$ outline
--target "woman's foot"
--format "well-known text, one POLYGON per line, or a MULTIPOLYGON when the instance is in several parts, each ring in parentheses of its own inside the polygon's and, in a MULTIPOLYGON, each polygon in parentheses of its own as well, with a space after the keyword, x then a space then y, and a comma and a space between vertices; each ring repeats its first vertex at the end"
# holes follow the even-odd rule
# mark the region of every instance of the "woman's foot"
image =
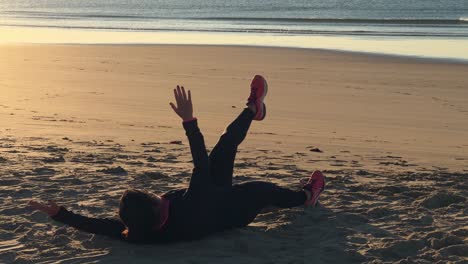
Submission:
POLYGON ((325 178, 323 174, 319 171, 315 171, 311 176, 307 183, 303 186, 304 190, 310 193, 310 195, 307 195, 307 199, 304 204, 307 206, 310 206, 315 207, 318 201, 318 199, 325 186, 325 178))
POLYGON ((268 86, 266 81, 261 75, 256 75, 253 79, 251 83, 251 93, 248 99, 247 104, 248 108, 252 110, 255 114, 253 119, 260 121, 264 119, 266 115, 266 107, 263 101, 266 95, 268 90, 268 86))

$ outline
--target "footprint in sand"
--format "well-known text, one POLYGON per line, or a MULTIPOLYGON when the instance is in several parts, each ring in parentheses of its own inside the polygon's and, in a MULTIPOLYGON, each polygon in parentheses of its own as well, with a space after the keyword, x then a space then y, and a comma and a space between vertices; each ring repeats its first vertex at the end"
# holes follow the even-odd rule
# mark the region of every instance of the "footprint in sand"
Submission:
POLYGON ((435 209, 449 206, 450 205, 456 203, 461 203, 466 201, 466 198, 460 195, 459 195, 452 193, 438 192, 430 195, 424 198, 419 201, 419 205, 428 209, 435 209))
POLYGON ((118 167, 108 168, 100 170, 96 170, 99 172, 106 173, 104 174, 119 175, 128 175, 128 172, 123 168, 119 166, 118 167))
POLYGON ((143 172, 140 176, 148 178, 153 180, 160 179, 165 179, 169 177, 169 176, 164 173, 157 171, 145 171, 147 172, 143 172))
POLYGON ((371 218, 373 219, 377 219, 392 215, 396 214, 397 212, 391 209, 379 207, 375 208, 374 208, 367 210, 366 214, 371 218))
POLYGON ((49 157, 42 159, 43 162, 48 163, 58 163, 65 162, 65 160, 63 156, 58 156, 56 157, 49 157))
POLYGON ((42 167, 40 168, 36 168, 32 170, 36 175, 52 175, 56 173, 57 173, 57 171, 51 168, 47 167, 42 167))
POLYGON ((384 259, 391 260, 396 260, 410 256, 416 255, 425 245, 423 241, 417 240, 403 240, 399 241, 381 244, 382 248, 379 248, 368 250, 373 254, 377 255, 384 259))

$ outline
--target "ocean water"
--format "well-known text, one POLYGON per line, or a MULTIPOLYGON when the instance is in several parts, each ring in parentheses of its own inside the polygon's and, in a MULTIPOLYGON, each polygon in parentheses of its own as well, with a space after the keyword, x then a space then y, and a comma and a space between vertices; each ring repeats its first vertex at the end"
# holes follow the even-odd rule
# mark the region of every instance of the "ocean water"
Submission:
MULTIPOLYGON (((391 41, 406 41, 410 39, 418 41, 439 40, 439 45, 427 50, 436 50, 453 54, 453 42, 457 42, 457 54, 448 57, 468 57, 468 50, 462 49, 468 40, 468 0, 235 0, 53 0, 0 0, 0 27, 21 27, 110 32, 167 33, 177 32, 182 33, 223 33, 230 37, 234 34, 257 37, 274 36, 277 45, 302 47, 305 42, 312 43, 313 37, 331 37, 338 41, 338 37, 349 37, 359 41, 369 39, 391 41), (288 37, 300 38, 301 42, 295 45, 293 39, 288 37), (447 47, 445 52, 440 40, 445 41, 447 47)), ((224 44, 236 44, 242 41, 238 40, 224 44)), ((3 40, 9 38, 4 34, 3 40)), ((407 42, 398 45, 405 46, 407 42)), ((138 38, 133 38, 138 43, 138 38)))
POLYGON ((462 0, 258 0, 125 0, 9 0, 0 0, 0 25, 92 29, 146 31, 186 31, 267 33, 313 35, 341 35, 396 36, 468 37, 468 0, 462 0))

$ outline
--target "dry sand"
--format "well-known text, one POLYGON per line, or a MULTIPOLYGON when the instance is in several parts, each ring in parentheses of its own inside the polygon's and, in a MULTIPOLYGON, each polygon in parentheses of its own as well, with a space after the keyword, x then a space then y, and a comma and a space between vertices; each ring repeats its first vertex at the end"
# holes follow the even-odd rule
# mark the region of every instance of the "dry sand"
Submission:
POLYGON ((117 263, 315 263, 394 262, 405 263, 440 263, 468 261, 467 194, 468 180, 468 66, 432 61, 295 49, 199 46, 101 46, 0 45, 0 217, 0 263, 77 263, 86 262, 117 263), (250 134, 240 149, 235 169, 236 181, 265 180, 293 188, 315 168, 326 172, 328 184, 318 209, 267 210, 248 228, 227 232, 200 241, 166 246, 136 246, 77 231, 53 222, 39 212, 33 212, 25 205, 30 198, 53 199, 74 211, 93 216, 115 216, 119 197, 126 188, 143 188, 159 192, 187 185, 191 172, 190 154, 181 124, 168 105, 174 85, 181 84, 192 90, 196 114, 209 148, 213 146, 225 127, 242 109, 251 77, 259 72, 269 80, 268 117, 264 122, 254 123, 250 134))

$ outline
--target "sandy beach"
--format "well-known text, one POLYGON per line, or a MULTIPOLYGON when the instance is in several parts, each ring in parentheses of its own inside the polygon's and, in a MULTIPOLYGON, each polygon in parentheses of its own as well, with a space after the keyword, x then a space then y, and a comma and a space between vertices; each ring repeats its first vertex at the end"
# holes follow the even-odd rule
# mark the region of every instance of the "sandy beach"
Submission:
POLYGON ((251 47, 152 45, 15 45, 0 45, 0 197, 0 263, 152 263, 159 261, 170 263, 444 263, 463 263, 468 260, 467 198, 468 178, 468 65, 441 61, 303 49, 251 47), (160 193, 187 185, 192 167, 189 146, 179 120, 169 106, 174 86, 180 83, 192 91, 195 112, 209 149, 213 147, 226 126, 242 109, 248 96, 250 79, 256 74, 262 74, 269 81, 268 114, 266 121, 254 123, 237 156, 234 181, 265 180, 294 188, 315 169, 323 170, 327 177, 327 189, 322 195, 320 208, 273 209, 266 211, 249 227, 224 233, 199 241, 166 246, 135 246, 67 228, 28 208, 26 203, 32 198, 53 199, 75 212, 98 217, 115 217, 120 196, 126 188, 141 188, 160 193))

